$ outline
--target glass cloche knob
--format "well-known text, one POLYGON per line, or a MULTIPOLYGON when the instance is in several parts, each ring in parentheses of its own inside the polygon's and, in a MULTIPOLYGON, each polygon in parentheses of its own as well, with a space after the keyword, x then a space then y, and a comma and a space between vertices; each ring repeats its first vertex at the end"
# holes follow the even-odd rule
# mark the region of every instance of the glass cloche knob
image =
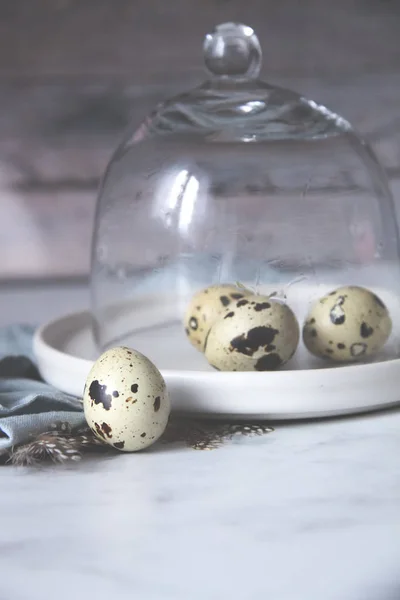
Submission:
POLYGON ((221 77, 250 78, 256 78, 260 72, 262 52, 258 39, 251 27, 243 24, 229 23, 225 23, 216 27, 213 32, 206 35, 203 46, 205 63, 208 70, 215 76, 221 77))

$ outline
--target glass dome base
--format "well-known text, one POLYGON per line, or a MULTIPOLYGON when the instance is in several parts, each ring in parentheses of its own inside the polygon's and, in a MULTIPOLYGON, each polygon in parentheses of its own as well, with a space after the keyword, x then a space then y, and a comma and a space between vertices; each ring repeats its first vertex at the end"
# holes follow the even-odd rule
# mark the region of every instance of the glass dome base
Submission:
MULTIPOLYGON (((172 355, 175 363, 180 355, 181 363, 176 370, 161 368, 168 388, 174 413, 212 419, 221 418, 232 420, 284 420, 318 418, 369 412, 400 404, 398 393, 400 385, 400 359, 386 360, 381 356, 381 362, 344 366, 332 369, 320 368, 266 372, 219 372, 211 370, 188 370, 192 364, 186 346, 182 354, 172 352, 170 344, 176 343, 176 338, 167 334, 168 328, 161 327, 159 323, 149 336, 142 330, 136 341, 152 348, 166 363, 172 355), (161 342, 157 347, 153 344, 157 339, 161 342)), ((66 393, 81 396, 86 378, 98 354, 92 338, 91 317, 87 311, 66 316, 45 325, 36 332, 34 342, 34 351, 41 374, 47 382, 66 393)))
MULTIPOLYGON (((213 371, 203 355, 189 343, 185 334, 179 306, 185 302, 178 300, 174 294, 169 297, 155 293, 150 293, 142 296, 140 302, 125 302, 109 308, 105 317, 113 334, 106 348, 122 345, 132 347, 141 352, 152 360, 160 370, 198 371, 202 372, 213 371)), ((391 336, 380 352, 366 359, 367 363, 390 360, 395 356, 399 356, 400 322, 400 299, 385 288, 374 287, 372 291, 384 301, 394 324, 391 336)), ((295 281, 293 285, 280 292, 294 312, 300 323, 303 323, 309 309, 310 298, 318 298, 339 286, 326 284, 315 286, 307 282, 295 281)), ((315 369, 339 368, 342 364, 315 357, 307 351, 301 339, 299 345, 292 359, 282 367, 280 371, 293 371, 315 369)), ((277 286, 264 286, 257 292, 266 295, 277 292, 277 286)), ((358 366, 364 361, 357 361, 358 366)))

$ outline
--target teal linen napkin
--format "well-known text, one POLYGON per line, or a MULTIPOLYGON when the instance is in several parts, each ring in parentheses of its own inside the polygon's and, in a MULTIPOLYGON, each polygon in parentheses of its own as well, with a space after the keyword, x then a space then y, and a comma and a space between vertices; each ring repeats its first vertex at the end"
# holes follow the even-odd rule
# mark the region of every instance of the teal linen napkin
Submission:
POLYGON ((85 421, 81 399, 63 393, 42 381, 34 361, 32 350, 32 343, 34 328, 26 325, 14 325, 0 329, 0 451, 31 441, 35 436, 53 429, 60 422, 67 423, 72 430, 84 426, 85 421))

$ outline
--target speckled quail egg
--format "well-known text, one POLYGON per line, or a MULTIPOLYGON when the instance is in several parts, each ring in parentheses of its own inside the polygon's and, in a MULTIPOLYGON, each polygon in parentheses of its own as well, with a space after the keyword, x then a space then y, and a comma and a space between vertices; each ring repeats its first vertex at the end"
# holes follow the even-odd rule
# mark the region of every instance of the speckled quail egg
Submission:
POLYGON ((222 371, 264 371, 275 370, 287 362, 293 355, 297 347, 300 335, 298 322, 292 310, 286 305, 267 296, 255 295, 248 295, 231 306, 229 311, 220 317, 211 328, 206 340, 205 356, 212 367, 222 371))
POLYGON ((337 289, 319 299, 311 308, 306 318, 303 328, 303 338, 305 346, 313 355, 339 362, 346 361, 355 361, 374 354, 380 350, 390 336, 392 325, 389 313, 385 305, 379 297, 367 289, 356 286, 350 286, 337 289))
POLYGON ((87 422, 94 434, 104 442, 121 451, 133 452, 146 448, 155 442, 165 430, 170 415, 170 403, 164 379, 156 367, 147 357, 132 349, 124 347, 115 347, 102 354, 92 367, 86 382, 83 399, 84 411, 87 422))
POLYGON ((252 293, 251 291, 231 284, 222 284, 220 285, 211 286, 200 291, 193 296, 187 308, 184 320, 185 330, 189 340, 198 350, 204 351, 205 340, 212 325, 218 319, 220 315, 226 312, 230 305, 252 293))

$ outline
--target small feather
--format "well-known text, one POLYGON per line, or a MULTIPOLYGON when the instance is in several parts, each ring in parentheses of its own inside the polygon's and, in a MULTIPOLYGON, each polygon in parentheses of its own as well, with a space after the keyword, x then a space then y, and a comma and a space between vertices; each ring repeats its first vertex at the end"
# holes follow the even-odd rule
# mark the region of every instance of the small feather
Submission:
MULTIPOLYGON (((0 455, 0 464, 11 464, 21 466, 32 466, 47 462, 59 464, 80 461, 84 455, 94 452, 115 452, 112 448, 98 439, 88 427, 81 428, 73 433, 68 423, 59 422, 54 424, 50 431, 40 435, 30 442, 0 455)), ((174 418, 170 421, 161 440, 163 444, 182 443, 195 450, 212 450, 218 448, 226 441, 239 435, 252 436, 270 433, 274 429, 264 423, 222 423, 203 420, 174 418)))

